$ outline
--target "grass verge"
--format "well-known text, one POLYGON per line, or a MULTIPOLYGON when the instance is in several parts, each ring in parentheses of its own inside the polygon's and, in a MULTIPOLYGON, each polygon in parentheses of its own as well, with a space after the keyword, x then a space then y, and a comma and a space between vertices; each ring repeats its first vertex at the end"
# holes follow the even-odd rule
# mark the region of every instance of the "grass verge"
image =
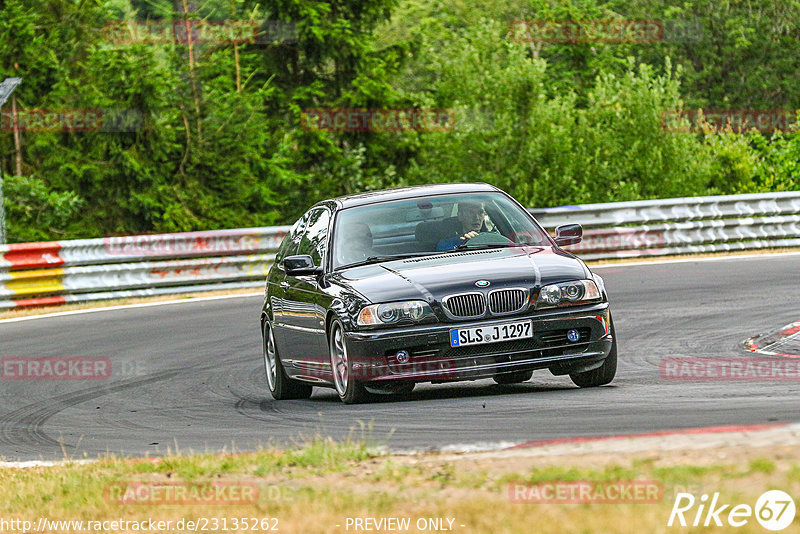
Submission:
MULTIPOLYGON (((90 464, 27 468, 0 468, 0 518, 35 521, 40 517, 56 520, 109 521, 173 521, 205 521, 211 531, 268 532, 274 525, 283 533, 325 533, 358 531, 347 524, 348 518, 410 518, 409 532, 420 532, 417 521, 438 520, 454 532, 485 533, 571 532, 602 533, 657 532, 688 532, 686 528, 665 526, 678 491, 696 495, 720 493, 720 502, 753 506, 763 491, 780 488, 796 498, 800 495, 800 462, 793 447, 780 446, 692 451, 671 451, 607 454, 601 458, 589 455, 525 456, 525 450, 509 455, 379 455, 360 442, 350 441, 338 444, 318 438, 298 448, 231 455, 207 454, 138 459, 107 458, 90 464), (653 504, 548 504, 511 503, 508 486, 519 481, 527 485, 558 481, 589 481, 599 484, 632 480, 656 481, 664 490, 661 500, 653 504), (257 488, 246 502, 166 502, 164 487, 204 488, 202 487, 257 488), (122 503, 120 495, 134 495, 144 486, 147 498, 122 503), (274 519, 250 529, 254 519, 274 519), (240 527, 247 518, 249 528, 232 528, 238 517, 240 527), (161 488, 160 498, 153 497, 155 488, 161 488)), ((736 532, 764 532, 753 517, 736 532)), ((729 526, 691 529, 691 532, 730 531, 729 526)), ((800 517, 784 532, 800 532, 800 517)), ((108 528, 106 532, 137 532, 129 524, 127 530, 108 528)), ((192 529, 171 527, 162 531, 183 532, 192 529)), ((690 523, 697 508, 686 514, 690 523)), ((393 531, 386 528, 361 532, 393 531)))

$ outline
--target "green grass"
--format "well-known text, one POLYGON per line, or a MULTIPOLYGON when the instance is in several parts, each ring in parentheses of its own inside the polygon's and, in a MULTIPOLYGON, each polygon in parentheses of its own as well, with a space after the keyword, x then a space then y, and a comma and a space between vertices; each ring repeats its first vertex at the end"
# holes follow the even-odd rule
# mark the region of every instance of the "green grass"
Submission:
POLYGON ((600 482, 622 480, 631 480, 639 477, 640 472, 632 467, 625 467, 618 465, 609 465, 599 469, 556 466, 540 468, 534 468, 528 473, 521 477, 517 475, 506 475, 500 478, 498 482, 502 483, 518 482, 530 484, 558 481, 584 481, 600 482))
MULTIPOLYGON (((125 459, 110 457, 95 462, 23 469, 0 468, 0 518, 44 517, 52 519, 122 519, 266 516, 280 518, 281 532, 335 533, 345 517, 456 517, 464 533, 571 532, 661 532, 677 491, 701 492, 718 491, 729 501, 753 503, 765 489, 779 489, 800 495, 800 466, 795 460, 771 459, 764 451, 743 461, 705 465, 687 464, 685 457, 674 461, 628 458, 623 454, 613 454, 613 462, 590 465, 560 456, 556 466, 544 459, 484 458, 479 465, 471 454, 457 457, 437 455, 393 456, 377 454, 365 440, 334 441, 317 437, 290 449, 268 449, 244 454, 171 454, 158 458, 125 459), (664 488, 664 500, 657 504, 587 504, 569 505, 512 503, 508 496, 508 484, 582 480, 597 482, 644 480, 660 482, 664 488), (139 504, 125 505, 105 499, 104 488, 111 483, 150 482, 158 484, 182 483, 201 484, 213 482, 256 484, 259 489, 258 502, 228 506, 139 504)), ((738 533, 758 532, 748 527, 738 533)))
POLYGON ((689 484, 701 478, 716 474, 721 475, 735 471, 737 470, 729 466, 715 465, 704 466, 688 465, 677 465, 679 466, 658 467, 654 467, 652 471, 654 476, 664 483, 679 484, 689 484))
POLYGON ((296 448, 283 450, 264 450, 257 453, 247 453, 235 455, 201 454, 187 456, 172 454, 149 461, 145 460, 134 462, 132 470, 136 473, 170 474, 185 480, 193 480, 220 474, 250 474, 258 476, 285 472, 289 470, 311 470, 319 474, 340 471, 354 462, 359 462, 377 456, 377 452, 364 441, 347 440, 337 443, 330 439, 317 437, 296 448))
POLYGON ((771 474, 775 471, 776 467, 775 463, 771 460, 767 458, 756 458, 749 463, 750 472, 753 473, 759 472, 767 474, 771 474))

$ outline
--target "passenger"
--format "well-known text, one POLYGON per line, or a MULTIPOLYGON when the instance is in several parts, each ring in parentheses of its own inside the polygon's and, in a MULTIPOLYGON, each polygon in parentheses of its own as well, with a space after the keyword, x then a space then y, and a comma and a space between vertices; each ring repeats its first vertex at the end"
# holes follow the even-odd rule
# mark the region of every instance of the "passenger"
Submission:
POLYGON ((357 222, 346 224, 340 231, 343 232, 343 238, 340 242, 340 259, 342 265, 354 263, 365 260, 369 257, 374 255, 373 246, 373 236, 369 226, 365 223, 357 222))

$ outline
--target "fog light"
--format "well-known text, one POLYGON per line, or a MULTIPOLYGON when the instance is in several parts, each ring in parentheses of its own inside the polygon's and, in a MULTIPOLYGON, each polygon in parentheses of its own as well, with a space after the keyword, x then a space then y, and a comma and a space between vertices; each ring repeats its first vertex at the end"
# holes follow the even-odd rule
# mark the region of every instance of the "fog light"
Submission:
POLYGON ((396 353, 396 358, 399 363, 406 363, 409 361, 410 357, 409 352, 405 350, 401 350, 396 353))
POLYGON ((567 339, 571 342, 576 342, 580 339, 580 335, 578 331, 574 329, 572 329, 567 332, 567 339))

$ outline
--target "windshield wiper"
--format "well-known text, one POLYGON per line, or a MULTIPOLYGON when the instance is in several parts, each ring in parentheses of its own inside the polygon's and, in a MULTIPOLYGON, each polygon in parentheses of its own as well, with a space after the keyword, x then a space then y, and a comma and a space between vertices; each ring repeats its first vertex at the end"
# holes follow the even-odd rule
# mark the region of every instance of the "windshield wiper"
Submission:
POLYGON ((449 250, 448 252, 456 251, 484 249, 507 248, 520 247, 521 245, 517 243, 494 243, 470 244, 465 242, 458 245, 454 248, 449 250))
POLYGON ((439 253, 440 252, 413 252, 407 253, 388 255, 371 256, 357 262, 347 264, 338 267, 338 269, 355 267, 367 265, 400 259, 414 257, 418 257, 432 255, 439 253))

